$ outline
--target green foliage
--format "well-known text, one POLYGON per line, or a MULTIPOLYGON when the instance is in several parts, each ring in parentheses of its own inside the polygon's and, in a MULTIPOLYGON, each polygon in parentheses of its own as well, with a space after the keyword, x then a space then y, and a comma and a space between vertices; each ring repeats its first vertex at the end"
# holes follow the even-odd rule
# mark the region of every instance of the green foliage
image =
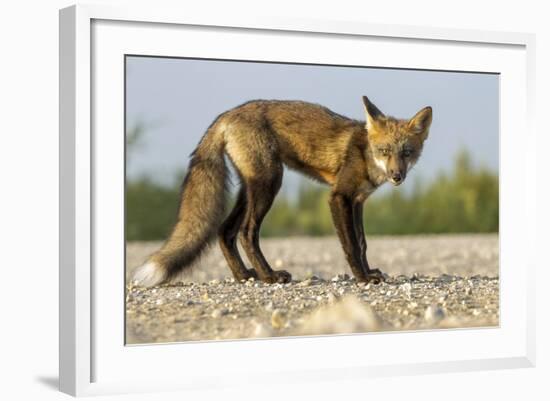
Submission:
POLYGON ((365 229, 367 233, 386 234, 452 233, 471 232, 497 232, 499 228, 499 197, 498 176, 484 169, 474 170, 467 152, 461 152, 457 158, 454 170, 450 176, 442 174, 430 185, 424 188, 420 183, 412 195, 406 196, 398 191, 393 191, 386 196, 374 198, 367 202, 365 209, 365 229))
POLYGON ((160 185, 147 178, 141 178, 139 181, 127 182, 125 204, 126 202, 126 240, 156 240, 166 238, 170 231, 176 220, 179 196, 179 187, 169 188, 160 185))
MULTIPOLYGON (((449 174, 441 173, 437 178, 427 185, 416 179, 414 192, 406 194, 398 188, 382 194, 376 194, 366 201, 364 219, 366 232, 370 234, 386 234, 390 235, 432 233, 497 232, 499 228, 499 197, 498 176, 487 169, 474 169, 467 153, 462 151, 457 157, 453 171, 449 174)), ((301 235, 318 236, 335 234, 328 204, 328 189, 303 182, 296 200, 290 200, 281 194, 277 198, 262 227, 262 236, 282 236, 301 235)), ((144 179, 128 183, 126 196, 127 212, 127 239, 149 240, 165 238, 175 221, 179 192, 179 188, 166 188, 155 184, 149 180, 144 179)))
POLYGON ((289 201, 286 197, 277 197, 273 206, 263 222, 261 230, 261 235, 266 236, 276 236, 305 235, 318 236, 333 233, 333 226, 328 203, 328 193, 327 188, 317 187, 305 182, 300 188, 296 202, 289 201))

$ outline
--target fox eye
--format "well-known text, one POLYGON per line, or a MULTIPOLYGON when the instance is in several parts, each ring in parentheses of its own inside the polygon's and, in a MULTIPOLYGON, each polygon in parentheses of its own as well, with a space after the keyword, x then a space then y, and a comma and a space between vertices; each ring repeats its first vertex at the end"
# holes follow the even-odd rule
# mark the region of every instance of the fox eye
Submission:
POLYGON ((403 150, 402 155, 404 157, 410 157, 412 154, 412 150, 408 149, 404 149, 406 150, 403 150))
POLYGON ((379 151, 383 156, 387 156, 390 155, 390 149, 384 148, 380 148, 379 151))

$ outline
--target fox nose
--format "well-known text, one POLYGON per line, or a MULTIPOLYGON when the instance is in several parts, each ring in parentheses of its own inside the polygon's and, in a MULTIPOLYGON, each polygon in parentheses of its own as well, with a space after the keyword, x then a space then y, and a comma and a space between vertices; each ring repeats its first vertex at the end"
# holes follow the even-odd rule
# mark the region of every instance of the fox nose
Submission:
POLYGON ((401 173, 397 172, 398 173, 393 173, 392 176, 392 180, 397 183, 398 183, 402 181, 402 177, 401 173))

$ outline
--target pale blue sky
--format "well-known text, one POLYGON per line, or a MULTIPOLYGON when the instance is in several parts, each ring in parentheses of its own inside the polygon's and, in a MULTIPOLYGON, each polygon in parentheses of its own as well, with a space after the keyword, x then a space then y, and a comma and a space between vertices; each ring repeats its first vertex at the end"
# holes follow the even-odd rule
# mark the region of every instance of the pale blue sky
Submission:
MULTIPOLYGON (((499 134, 498 129, 499 80, 497 75, 465 73, 302 65, 139 57, 127 57, 127 121, 129 128, 137 121, 143 122, 148 128, 140 144, 130 155, 127 170, 130 179, 143 175, 168 183, 173 181, 175 172, 186 169, 190 154, 211 122, 221 113, 250 99, 296 99, 319 103, 338 113, 357 119, 364 119, 361 96, 366 95, 386 114, 401 118, 410 117, 421 108, 428 105, 432 106, 434 115, 431 132, 420 161, 412 174, 427 180, 433 179, 439 171, 451 169, 456 154, 462 148, 469 150, 476 165, 483 165, 498 173, 499 134)), ((293 189, 298 181, 296 175, 285 172, 286 190, 293 189)), ((402 187, 411 187, 415 180, 409 178, 402 187)))

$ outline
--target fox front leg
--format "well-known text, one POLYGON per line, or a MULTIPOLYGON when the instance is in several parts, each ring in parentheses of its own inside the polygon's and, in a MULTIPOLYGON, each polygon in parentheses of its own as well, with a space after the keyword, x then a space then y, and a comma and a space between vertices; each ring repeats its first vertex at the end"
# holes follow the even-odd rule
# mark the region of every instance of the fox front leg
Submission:
POLYGON ((379 269, 371 269, 368 263, 366 253, 367 249, 367 245, 364 231, 363 220, 363 202, 357 201, 353 204, 353 216, 355 233, 359 244, 359 248, 362 266, 366 277, 368 282, 372 282, 377 284, 385 280, 385 279, 382 273, 379 269))
POLYGON ((346 195, 334 192, 331 195, 329 202, 334 224, 347 260, 356 279, 363 282, 369 281, 362 263, 360 247, 356 233, 353 212, 353 207, 351 199, 346 195))
POLYGON ((362 266, 366 274, 370 270, 366 255, 367 248, 366 239, 364 234, 363 219, 363 202, 356 201, 353 206, 353 211, 354 227, 359 244, 361 260, 362 266))

